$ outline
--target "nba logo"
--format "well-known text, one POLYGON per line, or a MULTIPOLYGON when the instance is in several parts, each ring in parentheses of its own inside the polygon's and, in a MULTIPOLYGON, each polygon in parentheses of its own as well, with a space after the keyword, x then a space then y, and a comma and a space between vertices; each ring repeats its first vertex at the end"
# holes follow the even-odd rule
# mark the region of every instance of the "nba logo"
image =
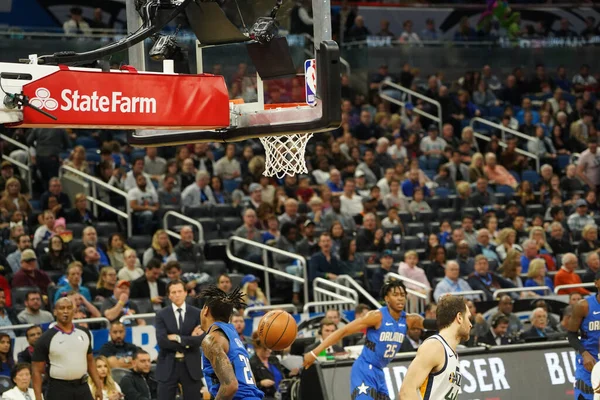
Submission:
POLYGON ((317 101, 316 94, 316 86, 317 82, 316 71, 316 59, 309 59, 311 60, 306 60, 304 64, 305 80, 306 103, 311 106, 315 106, 317 101))

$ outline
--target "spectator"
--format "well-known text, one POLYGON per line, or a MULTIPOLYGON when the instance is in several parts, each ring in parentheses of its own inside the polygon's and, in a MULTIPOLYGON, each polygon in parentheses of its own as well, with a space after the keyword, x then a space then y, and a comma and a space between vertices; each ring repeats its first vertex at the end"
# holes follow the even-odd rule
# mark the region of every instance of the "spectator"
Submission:
POLYGON ((511 228, 505 228, 500 231, 498 238, 498 243, 500 243, 495 249, 500 261, 504 261, 507 255, 510 250, 515 250, 519 252, 523 252, 523 249, 520 245, 516 244, 517 235, 515 230, 511 228))
POLYGON ((523 324, 518 316, 513 312, 514 300, 510 296, 505 294, 500 296, 498 303, 498 311, 504 315, 508 319, 508 323, 507 334, 510 336, 515 336, 523 331, 523 324))
POLYGON ((400 262, 398 269, 398 274, 412 280, 420 283, 421 285, 412 284, 407 282, 407 289, 411 289, 423 293, 428 294, 431 289, 431 286, 423 269, 418 266, 418 256, 416 252, 412 250, 405 253, 403 262, 400 262))
POLYGON ((14 275, 12 281, 12 288, 33 286, 39 288, 42 294, 46 295, 49 286, 55 286, 46 273, 37 268, 37 257, 34 251, 30 249, 22 251, 21 258, 21 267, 14 275))
POLYGON ((423 319, 421 316, 416 317, 406 321, 407 329, 407 334, 401 346, 400 352, 406 352, 417 351, 423 341, 422 336, 424 330, 423 319))
POLYGON ((474 258, 470 254, 470 250, 468 244, 465 240, 460 240, 456 248, 456 260, 459 265, 460 269, 460 276, 467 276, 474 272, 474 266, 475 262, 474 258))
POLYGON ((317 277, 323 277, 323 278, 335 281, 341 272, 341 267, 338 258, 331 253, 332 245, 332 241, 329 233, 321 233, 319 240, 319 245, 320 251, 314 255, 310 260, 310 269, 312 272, 313 279, 317 277))
POLYGON ((156 311, 164 306, 166 292, 166 285, 163 281, 159 279, 162 273, 162 268, 161 263, 158 259, 153 259, 146 264, 144 276, 141 277, 131 282, 131 298, 136 299, 149 299, 153 305, 153 307, 156 311))
POLYGON ((326 183, 326 184, 330 189, 333 193, 340 193, 343 191, 344 183, 341 177, 341 172, 337 169, 335 168, 330 170, 330 173, 329 178, 326 183))
POLYGON ((408 178, 401 183, 402 192, 406 198, 412 198, 414 194, 414 190, 417 188, 422 188, 424 196, 429 196, 429 191, 427 187, 420 182, 419 175, 419 171, 412 169, 407 174, 408 178))
POLYGON ((584 199, 580 199, 575 202, 575 212, 569 216, 567 222, 569 227, 571 231, 582 231, 586 225, 595 225, 594 219, 588 214, 588 210, 587 203, 584 199))
MULTIPOLYGON (((344 230, 353 231, 357 228, 354 220, 351 215, 342 212, 342 201, 340 196, 334 196, 331 200, 331 210, 325 213, 323 220, 324 228, 330 228, 335 222, 339 222, 342 226, 344 230)), ((348 204, 354 206, 353 200, 359 196, 352 194, 348 204)), ((356 213, 359 214, 362 212, 362 201, 360 200, 360 212, 356 213)), ((355 212, 357 209, 355 206, 355 212)))
POLYGON ((598 185, 600 185, 600 167, 596 161, 598 157, 597 151, 598 147, 598 143, 596 138, 590 138, 588 141, 588 148, 582 152, 577 165, 577 177, 581 179, 591 190, 595 190, 598 185))
POLYGON ((585 258, 586 271, 582 278, 582 282, 587 283, 593 283, 595 280, 595 276, 600 268, 600 257, 597 252, 593 252, 588 254, 585 258))
MULTIPOLYGON (((111 373, 111 366, 106 358, 102 355, 95 358, 95 365, 98 372, 98 376, 102 383, 102 387, 101 392, 103 400, 110 400, 124 398, 124 396, 121 392, 121 389, 118 383, 113 380, 111 373)), ((88 377, 88 383, 91 393, 96 393, 96 390, 101 390, 96 387, 91 377, 88 377)))
MULTIPOLYGON (((88 208, 87 197, 84 193, 78 193, 75 197, 75 207, 69 210, 66 213, 65 217, 68 223, 75 223, 80 224, 91 225, 96 222, 96 219, 92 213, 88 208)), ((60 215, 56 211, 55 212, 56 215, 60 215)))
POLYGON ((6 180, 6 187, 0 199, 0 211, 5 217, 19 210, 27 216, 30 216, 32 212, 32 208, 27 198, 21 193, 21 185, 17 179, 14 177, 6 180))
MULTIPOLYGON (((248 207, 243 213, 243 225, 236 229, 233 236, 238 236, 258 243, 262 243, 262 232, 256 228, 256 212, 248 207)), ((242 243, 235 243, 235 247, 234 247, 236 256, 253 262, 262 263, 262 250, 254 246, 247 245, 242 243)))
POLYGON ((110 265, 110 261, 106 253, 106 249, 104 245, 98 241, 97 233, 95 228, 91 226, 87 226, 83 231, 82 236, 82 241, 81 245, 72 250, 74 255, 75 253, 75 258, 80 258, 79 261, 83 261, 83 253, 86 248, 91 247, 95 249, 98 254, 99 258, 98 262, 102 265, 110 265))
POLYGON ((360 123, 352 129, 352 136, 362 145, 372 145, 376 142, 379 135, 379 130, 377 126, 373 124, 371 112, 364 110, 360 114, 360 123))
MULTIPOLYGON (((19 321, 16 312, 11 308, 7 307, 6 302, 6 294, 4 289, 0 288, 0 327, 5 327, 15 325, 19 325, 19 321)), ((12 340, 16 337, 14 330, 4 330, 3 332, 8 334, 12 340)))
MULTIPOLYGON (((130 281, 118 281, 115 287, 112 297, 105 298, 102 304, 101 310, 101 314, 111 322, 118 321, 121 317, 139 314, 139 310, 136 303, 130 301, 130 281)), ((144 319, 136 319, 137 325, 147 325, 144 319)), ((131 320, 127 320, 123 323, 127 325, 131 324, 131 320)))
POLYGON ((403 22, 403 31, 399 38, 399 43, 405 43, 422 45, 421 39, 416 32, 413 32, 413 23, 410 19, 403 22))
MULTIPOLYGON (((578 265, 577 257, 572 253, 568 253, 562 256, 562 264, 561 268, 554 277, 554 287, 571 284, 581 284, 582 282, 578 274, 574 272, 578 265)), ((577 292, 583 295, 587 295, 591 293, 586 289, 582 287, 576 287, 572 288, 559 290, 557 294, 569 294, 573 292, 577 292)))
MULTIPOLYGON (((263 292, 258 285, 258 279, 255 275, 249 274, 243 277, 241 283, 242 287, 242 291, 244 294, 244 302, 247 307, 260 307, 269 305, 268 301, 265 296, 263 292)), ((250 317, 254 317, 264 315, 264 311, 250 311, 250 317)))
POLYGON ((581 233, 581 240, 577 248, 577 252, 580 258, 584 258, 591 252, 599 252, 600 245, 598 242, 598 231, 596 225, 588 224, 590 225, 585 225, 581 233))
POLYGON ((95 301, 100 301, 104 300, 104 298, 112 296, 117 280, 117 273, 114 267, 103 267, 100 271, 99 278, 96 284, 95 288, 95 292, 93 293, 95 301))
POLYGON ((377 162, 375 158, 374 151, 371 149, 366 149, 363 157, 363 161, 356 167, 356 172, 363 172, 366 180, 367 186, 370 187, 377 184, 377 183, 381 178, 381 169, 382 165, 377 162))
POLYGON ((21 254, 25 249, 31 249, 31 240, 29 235, 22 234, 18 237, 17 242, 17 248, 15 251, 8 255, 6 259, 12 270, 12 273, 16 273, 20 268, 21 254))
POLYGON ((24 305, 25 305, 25 309, 18 314, 17 317, 18 321, 23 324, 31 324, 40 325, 49 323, 54 321, 54 318, 52 314, 42 308, 43 304, 41 294, 38 289, 33 289, 26 294, 24 305))
POLYGON ((365 26, 363 17, 359 15, 354 19, 354 24, 349 30, 347 34, 347 42, 361 42, 366 41, 367 37, 371 34, 368 28, 365 26))
POLYGON ((475 259, 475 267, 474 265, 475 272, 469 275, 467 281, 474 290, 483 290, 485 294, 484 296, 484 300, 491 301, 495 298, 493 294, 497 289, 504 288, 513 288, 514 286, 512 283, 502 278, 494 273, 489 272, 489 264, 487 259, 482 255, 478 255, 475 259))
POLYGON ((4 192, 6 188, 6 183, 9 179, 14 177, 19 181, 21 188, 21 194, 25 195, 29 195, 29 189, 27 184, 23 178, 14 174, 14 169, 13 164, 9 161, 3 161, 0 165, 0 192, 4 192))
MULTIPOLYGON (((550 288, 550 292, 552 293, 554 289, 554 284, 551 278, 546 275, 546 270, 547 272, 545 261, 542 259, 535 259, 530 263, 529 268, 527 275, 529 279, 526 280, 524 287, 546 286, 550 288)), ((544 290, 538 290, 536 291, 532 291, 536 294, 542 296, 548 292, 544 290)))
POLYGON ((421 32, 421 37, 423 41, 437 41, 438 39, 438 33, 435 26, 435 22, 433 19, 429 18, 426 21, 425 29, 421 32))
POLYGON ((133 281, 141 277, 144 273, 141 267, 141 265, 137 257, 135 250, 131 249, 127 249, 124 253, 124 266, 119 270, 118 275, 119 280, 133 281))
POLYGON ((85 20, 82 15, 83 13, 81 8, 77 7, 72 7, 70 10, 70 19, 66 21, 63 25, 63 29, 66 35, 71 35, 75 34, 80 35, 89 35, 93 33, 89 25, 85 20))
POLYGON ((249 187, 249 198, 246 203, 245 208, 249 208, 257 211, 263 203, 262 194, 262 186, 257 183, 252 183, 249 187))
POLYGON ((510 344, 510 340, 508 337, 507 332, 509 324, 508 318, 502 313, 496 313, 492 318, 490 323, 491 327, 485 335, 478 338, 479 343, 483 343, 492 346, 503 345, 510 344))
POLYGON ((132 370, 130 374, 126 374, 122 379, 120 383, 124 398, 131 400, 151 400, 157 398, 157 389, 158 385, 153 372, 151 372, 151 362, 150 355, 145 351, 139 348, 134 354, 132 360, 132 370))
POLYGON ((175 246, 174 251, 177 261, 182 262, 189 262, 194 263, 197 267, 204 259, 203 250, 199 244, 194 243, 194 233, 191 226, 185 226, 180 229, 180 242, 175 246))
POLYGON ((152 231, 156 223, 155 217, 156 213, 159 209, 159 202, 157 192, 153 189, 148 188, 153 185, 147 185, 147 178, 142 174, 136 175, 136 183, 137 187, 129 190, 128 195, 131 210, 133 211, 133 216, 135 219, 138 232, 143 233, 152 231))
MULTIPOLYGON (((320 323, 318 332, 318 336, 313 344, 307 346, 304 352, 309 352, 315 349, 326 339, 333 333, 338 329, 335 322, 327 318, 323 318, 320 323)), ((344 352, 344 348, 338 345, 334 345, 325 350, 320 354, 316 354, 319 356, 332 355, 332 354, 344 352)))
POLYGON ((392 252, 391 250, 384 250, 381 254, 379 261, 380 261, 380 267, 375 270, 371 279, 371 291, 374 295, 378 294, 385 281, 386 275, 391 272, 398 273, 398 268, 393 265, 394 262, 392 252))
POLYGON ((264 345, 259 338, 258 331, 252 333, 252 344, 256 352, 250 360, 251 369, 258 387, 265 395, 266 400, 278 398, 281 394, 279 388, 281 381, 289 376, 296 376, 300 370, 296 369, 289 371, 282 367, 277 357, 271 354, 271 350, 264 345))
POLYGON ((382 229, 378 229, 376 225, 376 218, 374 214, 368 213, 363 218, 363 228, 358 231, 357 238, 357 248, 361 249, 361 251, 368 251, 381 252, 387 247, 391 245, 391 234, 386 234, 382 229))
POLYGON ((579 71, 579 74, 575 75, 572 82, 574 87, 574 92, 583 92, 585 89, 594 88, 597 83, 596 79, 590 74, 590 66, 586 64, 582 64, 579 71))
POLYGON ((170 206, 174 207, 178 209, 181 207, 182 196, 179 188, 176 188, 176 177, 168 174, 164 176, 162 183, 162 187, 158 191, 158 199, 160 207, 170 206))
MULTIPOLYGON (((35 325, 26 329, 25 334, 28 344, 28 345, 25 349, 18 353, 17 358, 17 362, 22 363, 27 363, 31 364, 35 344, 41 336, 43 332, 41 326, 35 325)), ((53 318, 50 320, 53 321, 53 318)))
POLYGON ((489 181, 494 184, 510 186, 515 188, 518 184, 514 177, 502 166, 497 164, 496 154, 491 153, 487 153, 485 157, 485 163, 484 172, 489 181))
POLYGON ((552 222, 549 227, 550 233, 550 238, 548 239, 548 243, 553 250, 556 256, 575 251, 572 244, 569 240, 565 239, 565 231, 562 224, 559 222, 552 222))
POLYGON ((409 203, 408 209, 413 215, 417 215, 421 213, 428 212, 432 212, 432 210, 428 203, 424 199, 424 190, 420 187, 416 187, 413 191, 413 200, 409 203))
POLYGON ((442 158, 443 152, 447 145, 446 141, 438 136, 439 130, 438 126, 432 123, 428 128, 428 136, 424 137, 420 143, 420 149, 426 159, 430 158, 437 159, 442 158))
POLYGON ((88 288, 79 284, 82 282, 83 267, 80 262, 75 261, 69 265, 66 271, 67 279, 68 284, 59 287, 54 296, 54 302, 55 302, 62 297, 71 292, 76 292, 81 294, 87 301, 91 302, 92 298, 91 294, 88 288))
POLYGON ((71 203, 70 199, 68 195, 62 191, 62 185, 60 179, 57 177, 50 178, 48 191, 41 194, 40 201, 41 209, 45 210, 49 209, 48 205, 48 201, 50 196, 54 196, 59 204, 50 210, 56 214, 62 210, 63 212, 71 208, 71 203))
POLYGON ((488 181, 485 177, 481 177, 477 179, 476 185, 476 189, 474 193, 471 198, 471 204, 475 207, 483 209, 486 207, 489 208, 496 208, 497 201, 495 197, 488 187, 488 181))
POLYGON ((241 167, 239 161, 235 157, 236 149, 235 144, 227 144, 225 152, 225 156, 219 159, 214 165, 214 174, 224 180, 236 179, 241 177, 241 167))
POLYGON ((125 341, 126 332, 124 324, 118 321, 116 321, 111 324, 109 332, 110 340, 104 344, 103 344, 98 353, 103 357, 105 357, 110 368, 117 368, 132 369, 132 358, 139 348, 135 345, 125 341))
POLYGON ((49 239, 53 234, 54 227, 55 223, 55 216, 53 212, 49 210, 45 210, 43 214, 43 224, 39 226, 36 230, 34 234, 33 243, 33 248, 37 248, 38 245, 44 241, 49 239))
POLYGON ((126 244, 123 234, 119 233, 114 233, 110 235, 108 242, 107 253, 110 261, 110 265, 116 269, 119 270, 123 268, 125 264, 125 251, 131 248, 126 244))
POLYGON ((144 158, 144 167, 143 172, 149 175, 154 182, 158 183, 161 176, 165 174, 167 169, 167 161, 163 158, 158 156, 158 148, 154 147, 146 147, 146 154, 144 158))
POLYGON ((520 263, 522 267, 522 273, 528 273, 529 265, 531 261, 538 258, 539 254, 539 250, 536 242, 532 239, 528 239, 523 242, 523 255, 521 256, 520 263))
MULTIPOLYGON (((144 172, 145 163, 144 162, 144 158, 138 158, 132 161, 132 168, 126 175, 124 182, 124 190, 127 192, 137 187, 137 176, 142 175, 146 178, 146 182, 150 182, 152 177, 144 172)), ((148 185, 148 191, 155 191, 154 185, 148 185)))
POLYGON ((150 260, 154 259, 158 260, 162 264, 164 264, 170 260, 177 258, 173 251, 173 247, 168 235, 166 231, 161 229, 155 231, 154 235, 153 235, 151 247, 146 250, 143 255, 142 261, 143 265, 147 266, 150 260))
POLYGON ((548 338, 548 335, 552 335, 553 331, 548 327, 548 316, 546 311, 542 308, 537 308, 532 311, 530 319, 532 327, 523 334, 523 339, 528 340, 526 339, 541 338, 548 338))
MULTIPOLYGON (((355 189, 355 180, 350 178, 345 180, 344 187, 344 193, 340 196, 341 206, 340 210, 342 214, 351 217, 355 216, 363 212, 362 196, 356 194, 355 189)), ((332 207, 334 207, 333 200, 332 198, 332 207)), ((345 225, 343 229, 348 229, 345 225)))
MULTIPOLYGON (((459 277, 460 272, 460 268, 457 262, 453 261, 447 261, 444 270, 444 278, 437 283, 433 295, 434 300, 438 302, 441 297, 449 293, 458 293, 466 291, 471 291, 472 289, 466 281, 459 277)), ((477 295, 465 295, 465 299, 471 299, 476 300, 480 297, 477 295)))
POLYGON ((279 223, 282 225, 287 222, 295 224, 298 217, 298 206, 299 204, 297 200, 290 198, 285 201, 285 210, 283 214, 279 216, 279 223))
POLYGON ((380 21, 380 30, 376 35, 376 36, 383 37, 391 37, 392 41, 395 36, 390 30, 389 28, 390 22, 384 19, 380 21))
POLYGON ((45 182, 49 182, 52 177, 58 176, 60 161, 58 155, 63 151, 71 147, 69 137, 64 129, 46 129, 36 128, 31 131, 27 138, 27 145, 36 149, 35 162, 37 168, 41 175, 41 182, 46 186, 45 182))

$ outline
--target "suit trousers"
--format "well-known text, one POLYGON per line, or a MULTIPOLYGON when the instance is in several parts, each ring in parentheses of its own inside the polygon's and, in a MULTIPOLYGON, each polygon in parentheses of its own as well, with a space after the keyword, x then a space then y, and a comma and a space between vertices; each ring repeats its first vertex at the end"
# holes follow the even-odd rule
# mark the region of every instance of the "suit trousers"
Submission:
POLYGON ((175 366, 167 382, 158 382, 157 396, 157 400, 171 400, 175 399, 178 386, 178 384, 181 384, 183 395, 183 400, 197 400, 201 398, 200 391, 202 387, 202 380, 193 380, 184 361, 175 361, 175 366))
POLYGON ((49 385, 45 397, 46 400, 94 400, 89 386, 86 382, 82 384, 78 382, 60 380, 49 378, 49 385))

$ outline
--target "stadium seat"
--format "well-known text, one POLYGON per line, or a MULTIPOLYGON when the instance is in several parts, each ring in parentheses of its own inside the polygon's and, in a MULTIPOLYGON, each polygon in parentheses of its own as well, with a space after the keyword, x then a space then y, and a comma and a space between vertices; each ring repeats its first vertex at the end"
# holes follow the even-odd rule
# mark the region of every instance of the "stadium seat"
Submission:
POLYGON ((84 136, 79 136, 75 141, 75 146, 82 146, 87 149, 93 148, 97 148, 98 146, 98 142, 94 139, 90 137, 84 136))
POLYGON ((82 235, 83 231, 86 226, 86 225, 78 223, 71 223, 67 225, 67 230, 69 230, 72 232, 73 236, 78 238, 83 236, 82 235))
POLYGON ((8 376, 0 376, 0 394, 2 394, 7 391, 11 389, 14 385, 10 377, 8 376))
POLYGON ((193 262, 181 262, 179 263, 181 267, 182 273, 197 273, 198 271, 198 266, 193 262))
POLYGON ((219 237, 218 226, 215 219, 209 218, 199 218, 198 221, 202 226, 204 234, 204 239, 205 241, 213 239, 218 239, 219 237))
POLYGON ((416 216, 417 220, 422 222, 427 223, 434 219, 434 213, 430 211, 423 211, 425 212, 420 212, 416 214, 416 216))
POLYGON ((438 212, 440 220, 449 220, 451 221, 455 219, 455 213, 456 215, 454 208, 443 208, 438 211, 438 212))
POLYGON ((494 196, 496 200, 497 204, 502 205, 507 203, 508 201, 512 199, 512 195, 510 196, 505 195, 507 194, 501 193, 495 193, 494 196))
POLYGON ((226 179, 224 180, 223 181, 223 188, 226 192, 231 193, 235 190, 238 189, 242 181, 239 179, 226 179))
POLYGON ((427 229, 424 223, 422 222, 415 222, 411 223, 408 223, 405 227, 406 234, 410 236, 416 236, 419 234, 425 234, 427 233, 427 229))
POLYGON ((95 226, 98 236, 103 236, 108 237, 113 234, 119 232, 118 226, 116 222, 102 221, 104 222, 96 222, 95 226))
POLYGON ((480 215, 479 211, 477 208, 473 207, 466 207, 461 210, 461 219, 465 217, 466 216, 470 216, 473 218, 477 219, 480 215))
POLYGON ((230 204, 218 204, 213 206, 211 211, 213 216, 218 218, 221 217, 236 217, 241 218, 241 209, 230 204))
POLYGON ((412 214, 408 212, 398 212, 398 215, 401 220, 403 224, 406 224, 413 221, 414 219, 413 214, 412 214))
POLYGON ((557 161, 559 170, 561 171, 565 170, 565 169, 570 162, 571 158, 570 155, 563 154, 559 154, 557 157, 557 161))
POLYGON ((243 224, 243 221, 239 218, 226 217, 218 220, 219 230, 219 234, 222 239, 227 239, 232 236, 233 232, 243 224))
POLYGON ((507 171, 514 177, 518 184, 519 183, 521 182, 521 178, 517 172, 512 170, 507 171))
POLYGON ((400 250, 398 250, 392 252, 392 256, 394 260, 394 262, 399 262, 404 261, 404 256, 405 252, 400 250))
POLYGON ((228 272, 227 267, 224 261, 220 260, 207 260, 202 262, 200 266, 200 270, 208 274, 213 277, 217 277, 221 274, 228 272))
POLYGON ((435 189, 435 195, 439 197, 445 199, 450 195, 450 190, 446 188, 442 187, 439 187, 435 189))
POLYGON ((95 163, 97 164, 101 162, 101 158, 100 154, 96 151, 90 151, 86 152, 86 161, 89 163, 95 163))
POLYGON ((205 255, 206 259, 211 260, 222 260, 227 259, 226 252, 226 247, 229 240, 223 239, 211 239, 206 242, 205 249, 205 255))
POLYGON ((522 172, 522 177, 523 181, 528 181, 532 183, 532 185, 536 186, 540 181, 540 176, 536 171, 532 170, 526 170, 522 172))
POLYGON ((22 287, 11 288, 11 292, 13 308, 17 308, 19 305, 24 310, 24 302, 26 298, 27 293, 31 291, 38 291, 39 289, 33 286, 26 286, 22 287))
POLYGON ((415 250, 423 247, 423 242, 419 237, 415 236, 405 236, 402 241, 402 246, 403 250, 407 251, 410 250, 415 250))
MULTIPOLYGON (((402 234, 402 227, 400 226, 393 226, 395 227, 387 228, 383 228, 384 232, 388 232, 388 231, 392 232, 393 235, 402 234)), ((319 237, 320 236, 315 234, 315 237, 319 237)))
POLYGON ((505 185, 497 185, 496 190, 498 193, 502 193, 506 195, 508 198, 512 198, 512 197, 514 194, 514 190, 512 187, 505 185))
MULTIPOLYGON (((241 282, 243 278, 244 275, 243 274, 235 273, 230 273, 232 274, 228 274, 233 288, 242 286, 241 285, 241 282)), ((212 277, 216 280, 218 278, 216 277, 212 277)))
POLYGON ((525 207, 526 211, 526 216, 530 218, 534 216, 536 214, 540 214, 543 216, 545 212, 545 207, 540 204, 530 204, 525 207))
POLYGON ((47 270, 49 271, 44 271, 54 283, 57 283, 61 276, 65 275, 64 274, 63 272, 54 270, 47 270))
POLYGON ((122 368, 112 368, 111 371, 111 375, 114 381, 119 385, 121 381, 124 376, 130 373, 130 370, 122 368))
POLYGON ((186 207, 183 211, 184 215, 188 216, 195 219, 202 218, 212 217, 213 216, 212 211, 212 206, 210 205, 201 205, 203 206, 191 207, 186 207))
POLYGON ((150 235, 134 235, 129 237, 128 237, 127 241, 130 246, 135 249, 140 249, 144 250, 150 247, 152 240, 152 236, 150 235))
POLYGON ((154 309, 150 299, 148 298, 131 298, 133 299, 129 299, 138 307, 140 315, 141 314, 148 313, 150 313, 154 312, 154 309))

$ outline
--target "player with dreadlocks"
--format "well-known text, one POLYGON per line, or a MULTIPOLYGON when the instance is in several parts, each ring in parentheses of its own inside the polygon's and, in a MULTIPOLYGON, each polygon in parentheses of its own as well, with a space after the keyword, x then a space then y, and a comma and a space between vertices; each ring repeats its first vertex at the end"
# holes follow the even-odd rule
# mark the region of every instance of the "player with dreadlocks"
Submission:
POLYGON ((390 399, 383 370, 395 356, 400 349, 407 331, 407 319, 414 318, 422 318, 418 316, 407 315, 404 310, 406 299, 406 288, 401 280, 389 280, 382 286, 380 295, 384 300, 386 305, 376 310, 371 311, 362 318, 356 319, 330 335, 316 348, 304 355, 304 367, 308 368, 314 363, 320 352, 337 343, 346 336, 367 330, 364 346, 362 352, 352 366, 350 381, 351 400, 364 400, 368 399, 379 400, 390 399))
POLYGON ((229 323, 234 308, 239 309, 245 306, 243 299, 243 294, 238 287, 229 294, 214 286, 210 286, 199 294, 205 301, 201 314, 201 329, 207 333, 202 343, 203 357, 203 371, 209 391, 215 400, 239 400, 243 399, 252 400, 263 399, 264 395, 256 386, 249 362, 249 357, 246 349, 239 337, 234 326, 229 323))

